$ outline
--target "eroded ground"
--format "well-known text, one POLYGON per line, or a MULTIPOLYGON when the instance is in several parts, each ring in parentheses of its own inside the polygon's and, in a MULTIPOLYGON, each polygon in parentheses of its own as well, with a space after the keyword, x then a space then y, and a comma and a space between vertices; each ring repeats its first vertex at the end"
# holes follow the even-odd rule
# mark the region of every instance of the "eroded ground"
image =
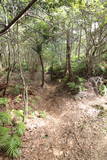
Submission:
POLYGON ((36 112, 35 117, 27 120, 27 131, 24 137, 24 140, 21 159, 24 160, 54 160, 107 160, 107 141, 106 143, 107 135, 106 137, 107 125, 106 113, 107 103, 107 97, 96 97, 93 92, 92 94, 86 93, 88 95, 81 98, 79 96, 78 99, 72 98, 69 93, 59 91, 55 86, 50 86, 53 88, 48 88, 48 94, 40 94, 43 96, 38 104, 34 105, 36 110, 45 110, 46 114, 46 118, 39 118, 36 112))
MULTIPOLYGON (((107 101, 107 96, 96 96, 93 90, 88 90, 79 94, 73 97, 70 92, 68 92, 63 89, 58 85, 54 84, 49 84, 44 87, 44 89, 32 87, 32 93, 29 97, 30 112, 31 114, 26 121, 26 125, 27 129, 23 138, 22 154, 19 160, 107 160, 107 101), (40 117, 40 110, 43 115, 40 117)), ((18 109, 22 108, 23 104, 20 96, 17 98, 11 98, 8 108, 12 107, 18 109)), ((0 159, 8 159, 1 156, 0 159)))

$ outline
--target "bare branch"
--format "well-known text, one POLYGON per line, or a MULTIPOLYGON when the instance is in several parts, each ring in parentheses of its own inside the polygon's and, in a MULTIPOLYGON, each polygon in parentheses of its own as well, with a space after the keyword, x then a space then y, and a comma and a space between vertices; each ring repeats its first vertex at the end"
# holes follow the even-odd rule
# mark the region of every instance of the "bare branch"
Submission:
POLYGON ((6 33, 10 28, 11 27, 20 19, 29 8, 31 8, 34 3, 38 1, 36 0, 32 0, 19 14, 8 24, 5 28, 0 31, 0 35, 2 35, 6 33))

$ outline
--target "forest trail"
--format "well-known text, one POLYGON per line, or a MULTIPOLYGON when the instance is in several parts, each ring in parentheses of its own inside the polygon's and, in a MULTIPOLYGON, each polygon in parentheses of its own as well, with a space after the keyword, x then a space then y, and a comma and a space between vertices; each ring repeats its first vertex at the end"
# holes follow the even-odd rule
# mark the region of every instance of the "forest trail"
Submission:
POLYGON ((51 160, 107 160, 107 144, 106 140, 107 138, 106 134, 107 130, 107 120, 106 116, 107 104, 107 97, 96 97, 94 93, 86 93, 87 97, 85 96, 77 98, 71 97, 70 93, 65 92, 61 91, 57 85, 50 85, 38 92, 38 98, 41 94, 43 96, 36 106, 35 110, 41 110, 46 112, 46 117, 42 118, 38 115, 38 112, 35 112, 35 117, 29 118, 26 122, 27 130, 23 139, 23 144, 22 155, 21 160, 51 160))
POLYGON ((107 0, 44 0, 0 0, 0 73, 0 160, 107 160, 107 0))

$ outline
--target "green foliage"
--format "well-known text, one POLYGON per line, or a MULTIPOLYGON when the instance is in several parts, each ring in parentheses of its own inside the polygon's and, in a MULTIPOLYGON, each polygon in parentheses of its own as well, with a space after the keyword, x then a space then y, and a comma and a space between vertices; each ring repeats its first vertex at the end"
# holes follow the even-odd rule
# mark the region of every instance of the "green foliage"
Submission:
POLYGON ((12 95, 16 96, 20 94, 21 92, 22 86, 18 85, 17 85, 13 87, 12 87, 10 91, 12 95))
POLYGON ((7 149, 7 144, 10 137, 9 133, 10 131, 10 129, 5 127, 1 127, 0 125, 0 150, 6 151, 7 149))
POLYGON ((23 119, 24 114, 23 110, 13 110, 13 111, 16 117, 17 116, 18 117, 22 117, 23 119))
POLYGON ((15 101, 16 103, 20 103, 22 99, 20 96, 21 95, 19 95, 15 97, 15 101))
POLYGON ((86 68, 86 61, 85 63, 84 59, 78 60, 75 56, 75 58, 72 64, 72 69, 75 75, 81 76, 79 75, 84 76, 86 75, 87 66, 86 68))
POLYGON ((18 123, 22 121, 23 121, 24 117, 24 113, 23 110, 15 110, 13 109, 10 113, 10 114, 13 120, 14 118, 16 121, 16 123, 18 123))
POLYGON ((102 75, 107 75, 107 67, 106 60, 104 63, 104 61, 101 63, 96 65, 95 70, 95 75, 99 75, 104 74, 102 75))
POLYGON ((84 78, 80 77, 78 77, 79 85, 79 91, 83 91, 87 89, 86 88, 85 89, 84 84, 86 81, 84 78))
POLYGON ((11 124, 11 118, 10 114, 9 114, 6 112, 0 112, 0 124, 4 124, 2 125, 7 124, 11 124))
MULTIPOLYGON (((1 136, 8 135, 10 130, 9 128, 4 127, 0 126, 0 136, 1 136)), ((1 142, 0 144, 1 146, 1 142)), ((0 138, 1 138, 2 137, 0 137, 0 138)))
MULTIPOLYGON (((1 124, 0 129, 0 150, 6 153, 9 157, 13 157, 15 158, 19 157, 21 153, 20 148, 22 143, 21 138, 21 137, 24 133, 25 131, 25 127, 24 123, 20 120, 20 122, 16 120, 17 121, 13 123, 14 117, 14 115, 12 118, 13 113, 18 117, 22 117, 23 115, 22 111, 17 111, 13 110, 15 111, 11 113, 12 112, 8 113, 4 112, 0 112, 0 120, 1 124)), ((15 118, 17 119, 16 116, 15 118)))
POLYGON ((8 156, 18 158, 16 157, 20 156, 20 152, 21 154, 20 149, 21 145, 21 141, 20 137, 15 134, 12 136, 8 136, 10 137, 6 140, 8 140, 6 144, 5 143, 5 147, 7 151, 6 151, 8 155, 8 156))
POLYGON ((98 91, 99 89, 99 94, 103 96, 103 95, 107 95, 107 85, 103 84, 99 86, 98 91))
POLYGON ((67 84, 69 88, 74 89, 78 89, 79 88, 79 84, 78 86, 75 82, 68 82, 67 84))
POLYGON ((23 71, 28 71, 29 69, 28 63, 24 62, 23 61, 22 66, 23 71))
POLYGON ((8 102, 8 98, 0 98, 0 105, 6 105, 8 102))
POLYGON ((50 67, 48 71, 49 72, 51 73, 52 71, 52 78, 55 79, 63 78, 64 76, 64 69, 65 71, 64 67, 66 67, 64 65, 60 65, 56 63, 57 64, 54 64, 53 68, 50 67))
POLYGON ((42 118, 46 118, 47 115, 45 111, 40 111, 39 113, 39 117, 42 118))
POLYGON ((21 122, 17 124, 16 127, 16 132, 18 136, 22 136, 24 134, 25 130, 25 126, 23 122, 21 122))
POLYGON ((83 91, 87 89, 84 86, 85 81, 87 81, 84 79, 85 78, 77 77, 75 82, 68 82, 67 85, 70 88, 71 91, 73 91, 74 93, 78 93, 79 91, 83 91), (75 92, 74 91, 75 91, 75 92))
POLYGON ((79 85, 74 82, 68 82, 67 85, 71 91, 72 94, 77 94, 79 91, 79 85))

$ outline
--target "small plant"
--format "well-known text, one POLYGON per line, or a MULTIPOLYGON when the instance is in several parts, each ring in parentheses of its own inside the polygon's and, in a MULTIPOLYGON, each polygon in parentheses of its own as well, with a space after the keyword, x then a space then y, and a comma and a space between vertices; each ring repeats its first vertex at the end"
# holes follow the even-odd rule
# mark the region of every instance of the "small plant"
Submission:
POLYGON ((86 81, 84 78, 80 77, 78 77, 78 81, 81 83, 85 83, 86 81))
POLYGON ((0 112, 0 125, 3 125, 3 127, 6 123, 7 125, 11 124, 11 118, 10 114, 9 114, 6 112, 0 112))
POLYGON ((29 65, 25 62, 23 62, 22 65, 22 67, 24 71, 28 71, 29 69, 29 65))
POLYGON ((79 87, 79 85, 74 82, 68 82, 67 84, 69 88, 74 89, 78 89, 79 87))
POLYGON ((16 128, 16 132, 18 136, 23 136, 23 135, 25 131, 25 126, 23 122, 21 122, 17 124, 15 130, 16 128))
POLYGON ((99 89, 99 94, 103 96, 103 95, 107 95, 107 86, 103 84, 99 86, 98 91, 99 89))
POLYGON ((68 77, 66 75, 63 79, 63 82, 67 83, 66 82, 68 81, 68 77))
POLYGON ((0 98, 0 105, 4 105, 5 106, 8 102, 8 98, 0 98))
POLYGON ((85 76, 86 76, 87 69, 86 62, 84 58, 85 57, 81 57, 79 60, 78 57, 73 57, 74 60, 72 64, 72 69, 74 74, 80 76, 78 75, 85 76))
POLYGON ((85 89, 84 84, 86 80, 85 79, 80 77, 76 77, 76 78, 75 82, 68 82, 67 85, 70 89, 72 93, 77 94, 78 92, 86 90, 86 87, 85 89))
POLYGON ((10 113, 10 114, 13 120, 14 118, 16 121, 16 123, 18 123, 22 121, 23 121, 24 117, 24 113, 23 110, 15 110, 13 109, 10 113))
POLYGON ((86 88, 85 89, 84 84, 86 81, 84 78, 80 77, 78 77, 79 85, 79 91, 83 91, 87 89, 86 88))
POLYGON ((74 82, 68 82, 67 85, 71 91, 71 93, 75 95, 76 94, 79 92, 79 85, 74 82))
POLYGON ((40 111, 39 113, 39 117, 42 118, 46 118, 47 115, 45 111, 40 111))
POLYGON ((16 85, 16 86, 11 88, 10 93, 11 91, 12 95, 16 96, 20 94, 21 92, 22 86, 18 85, 16 85))
POLYGON ((8 137, 7 140, 8 140, 6 144, 5 142, 5 148, 8 150, 6 151, 9 157, 15 157, 15 158, 19 157, 21 153, 20 149, 21 145, 21 139, 18 135, 17 137, 17 134, 15 134, 13 135, 8 137))
POLYGON ((21 135, 22 137, 25 131, 25 126, 23 122, 22 122, 20 118, 20 122, 18 118, 18 121, 16 117, 22 117, 23 115, 22 111, 15 111, 15 110, 9 113, 5 112, 0 112, 0 150, 6 153, 9 157, 16 158, 20 156, 21 152, 20 148, 21 148, 22 141, 21 140, 21 135))
POLYGON ((22 99, 20 95, 19 95, 15 97, 15 101, 16 103, 20 103, 22 99))

